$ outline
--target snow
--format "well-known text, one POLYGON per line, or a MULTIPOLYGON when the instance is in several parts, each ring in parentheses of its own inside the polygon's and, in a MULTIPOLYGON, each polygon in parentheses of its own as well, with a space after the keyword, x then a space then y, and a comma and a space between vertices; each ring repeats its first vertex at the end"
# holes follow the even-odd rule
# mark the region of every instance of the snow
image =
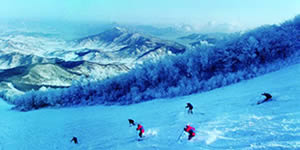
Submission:
POLYGON ((211 150, 222 149, 300 149, 300 111, 299 107, 300 83, 299 77, 300 69, 300 64, 298 64, 260 77, 245 81, 229 86, 208 92, 170 99, 162 99, 126 106, 102 106, 80 107, 53 109, 43 109, 27 112, 19 112, 9 109, 13 106, 8 105, 2 101, 0 103, 0 150, 8 150, 12 149, 25 150, 53 150, 57 149, 62 150, 68 149, 77 150, 94 150, 103 149, 107 150, 158 149, 170 149, 174 150, 191 149, 207 149, 211 150), (142 141, 137 141, 137 134, 134 127, 129 127, 128 120, 129 118, 133 119, 144 126, 146 138, 142 141), (188 141, 186 133, 176 141, 186 124, 190 124, 196 128, 196 135, 193 140, 188 141), (273 94, 273 100, 256 106, 257 101, 263 98, 260 94, 266 92, 273 94), (184 107, 187 102, 193 103, 195 111, 193 115, 188 114, 184 107), (70 141, 74 135, 78 138, 79 144, 76 145, 70 141))
POLYGON ((51 38, 39 36, 37 37, 19 34, 15 35, 11 35, 7 36, 3 35, 0 35, 0 41, 2 41, 0 45, 1 50, 8 52, 13 52, 11 51, 18 52, 24 54, 33 54, 39 56, 45 56, 45 53, 54 51, 57 49, 61 49, 65 48, 67 43, 64 40, 56 38, 51 38))

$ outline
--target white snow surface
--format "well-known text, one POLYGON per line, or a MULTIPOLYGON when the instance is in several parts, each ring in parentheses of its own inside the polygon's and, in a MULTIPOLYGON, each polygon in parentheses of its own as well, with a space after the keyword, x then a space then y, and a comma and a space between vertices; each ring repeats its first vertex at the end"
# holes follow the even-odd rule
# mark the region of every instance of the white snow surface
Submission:
POLYGON ((247 150, 258 149, 300 149, 300 102, 299 98, 300 94, 300 64, 298 64, 260 77, 208 92, 196 94, 188 96, 169 99, 162 99, 126 106, 99 106, 64 108, 43 109, 27 112, 21 112, 10 110, 11 106, 1 101, 0 106, 0 150, 97 150, 154 150, 167 149, 174 150, 207 149, 211 150, 222 149, 243 149, 247 150), (145 130, 145 139, 141 141, 137 141, 137 134, 134 127, 129 127, 128 121, 129 117, 144 126, 145 130), (190 141, 187 140, 187 135, 185 134, 177 141, 179 136, 186 124, 190 124, 196 128, 196 136, 190 141), (256 106, 256 102, 264 98, 259 94, 266 92, 273 94, 273 100, 256 106), (187 102, 194 104, 194 114, 190 116, 184 108, 187 102), (78 138, 79 144, 70 143, 70 141, 74 135, 78 138))

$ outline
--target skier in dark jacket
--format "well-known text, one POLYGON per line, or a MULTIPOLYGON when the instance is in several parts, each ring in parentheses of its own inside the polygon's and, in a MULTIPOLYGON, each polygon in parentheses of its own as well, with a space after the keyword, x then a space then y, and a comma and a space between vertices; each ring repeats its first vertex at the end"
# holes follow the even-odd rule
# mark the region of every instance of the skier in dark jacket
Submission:
POLYGON ((131 125, 135 126, 135 123, 133 119, 128 119, 130 127, 131 126, 133 126, 131 125))
POLYGON ((139 131, 139 137, 141 137, 142 139, 144 131, 144 127, 142 125, 138 124, 138 126, 136 130, 139 131))
POLYGON ((78 142, 77 137, 73 137, 71 141, 71 142, 75 142, 73 143, 78 144, 78 142))
POLYGON ((257 104, 258 105, 268 101, 272 99, 272 98, 271 94, 267 93, 262 93, 262 95, 266 97, 265 98, 263 101, 258 101, 257 104))
POLYGON ((184 127, 184 131, 189 133, 188 140, 190 140, 196 135, 195 132, 195 128, 189 125, 186 125, 185 129, 184 127))
POLYGON ((191 103, 187 103, 187 106, 184 108, 188 108, 188 113, 193 114, 193 113, 192 111, 193 107, 191 103))

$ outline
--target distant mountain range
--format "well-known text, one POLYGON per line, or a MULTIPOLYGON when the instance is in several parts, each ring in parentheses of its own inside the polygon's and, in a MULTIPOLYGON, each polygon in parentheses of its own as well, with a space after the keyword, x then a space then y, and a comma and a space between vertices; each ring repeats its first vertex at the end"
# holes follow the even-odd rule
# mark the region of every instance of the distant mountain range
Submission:
POLYGON ((141 63, 147 59, 155 60, 167 55, 176 55, 186 51, 186 47, 178 43, 161 39, 119 27, 115 27, 101 33, 69 41, 62 40, 48 34, 40 33, 14 32, 10 34, 1 34, 0 39, 0 92, 3 98, 15 93, 19 93, 33 89, 37 90, 43 87, 53 87, 51 88, 67 87, 71 85, 73 80, 77 80, 82 76, 94 76, 101 79, 129 71, 137 63, 141 63))
POLYGON ((102 74, 102 77, 109 77, 129 70, 128 66, 117 64, 101 64, 93 63, 85 61, 64 61, 56 59, 55 62, 49 63, 38 63, 26 65, 21 66, 10 69, 3 70, 0 73, 0 82, 12 83, 13 87, 21 91, 27 91, 33 89, 37 90, 42 87, 50 87, 54 88, 59 87, 67 87, 71 85, 72 81, 78 79, 82 76, 90 76, 92 72, 97 72, 98 74, 102 74))
POLYGON ((142 63, 147 60, 156 60, 167 55, 176 55, 185 52, 188 47, 196 47, 206 45, 213 46, 218 42, 228 39, 233 34, 220 33, 202 34, 198 33, 185 35, 190 32, 185 32, 172 28, 159 28, 148 26, 139 26, 135 28, 114 27, 97 34, 84 37, 72 40, 66 40, 59 38, 54 34, 34 32, 22 32, 18 31, 14 32, 0 33, 0 95, 4 98, 17 93, 21 93, 32 89, 37 90, 43 87, 59 88, 70 86, 74 80, 78 80, 81 76, 90 77, 94 77, 98 79, 102 79, 123 73, 128 71, 136 65, 142 63), (174 36, 171 38, 158 39, 158 37, 174 36), (174 39, 172 41, 164 39, 174 39))
POLYGON ((102 55, 107 59, 109 57, 111 61, 124 62, 121 60, 126 60, 126 62, 130 61, 133 62, 148 59, 158 58, 161 56, 182 53, 187 49, 182 45, 177 43, 156 38, 152 37, 139 33, 135 32, 131 32, 123 28, 116 27, 112 29, 99 34, 86 37, 73 41, 72 45, 74 49, 79 49, 74 53, 78 56, 81 55, 83 56, 93 54, 93 56, 98 55, 102 55))
POLYGON ((8 53, 6 52, 0 51, 0 71, 1 69, 5 69, 14 68, 20 66, 28 65, 42 63, 50 63, 55 61, 52 59, 47 58, 35 55, 29 54, 24 54, 17 52, 12 52, 8 53))
POLYGON ((180 37, 177 39, 179 42, 189 46, 195 47, 204 46, 202 45, 208 46, 212 46, 219 42, 224 41, 230 39, 234 36, 239 35, 239 33, 204 33, 206 34, 200 33, 194 33, 192 34, 188 34, 190 35, 180 37))

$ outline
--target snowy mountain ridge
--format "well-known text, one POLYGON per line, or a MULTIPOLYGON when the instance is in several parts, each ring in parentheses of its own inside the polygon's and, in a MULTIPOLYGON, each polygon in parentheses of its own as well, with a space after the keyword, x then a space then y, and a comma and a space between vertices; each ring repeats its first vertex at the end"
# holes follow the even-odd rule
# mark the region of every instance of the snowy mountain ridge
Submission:
POLYGON ((53 58, 51 62, 45 62, 33 64, 24 65, 10 69, 5 69, 0 72, 0 82, 1 96, 7 100, 9 100, 14 96, 21 94, 24 92, 34 90, 38 90, 42 88, 65 88, 71 86, 74 81, 79 80, 84 77, 87 77, 99 80, 109 78, 128 71, 130 68, 123 64, 102 64, 85 61, 65 61, 53 58))
POLYGON ((68 41, 59 38, 51 34, 12 31, 8 33, 2 33, 0 37, 0 67, 3 79, 1 80, 4 84, 0 84, 1 93, 2 97, 7 97, 6 93, 13 93, 16 89, 21 90, 17 93, 29 91, 31 88, 36 90, 43 86, 50 87, 67 87, 71 85, 72 81, 80 79, 80 76, 92 76, 98 79, 104 79, 128 71, 138 63, 143 63, 143 61, 151 59, 159 59, 167 55, 174 55, 185 52, 185 47, 179 44, 155 38, 146 37, 142 34, 138 33, 132 33, 123 28, 116 27, 96 35, 83 38, 78 40, 68 41), (29 80, 31 78, 24 78, 25 72, 21 75, 11 73, 22 68, 27 68, 22 70, 32 70, 34 66, 40 65, 48 69, 40 68, 40 71, 36 69, 33 71, 39 79, 29 80), (83 64, 80 68, 72 69, 66 68, 57 63, 59 61, 65 61, 71 64, 83 64), (22 86, 19 86, 19 80, 22 80, 22 86), (58 77, 64 78, 61 81, 58 77), (53 72, 58 74, 53 76, 53 72), (61 72, 56 69, 60 68, 61 72), (26 81, 26 86, 23 85, 26 81), (7 87, 7 84, 12 85, 7 87), (63 73, 66 71, 70 73, 63 73))
MULTIPOLYGON (((77 40, 72 43, 74 49, 91 49, 96 50, 109 56, 111 56, 112 60, 117 58, 119 63, 123 59, 127 60, 132 58, 131 62, 140 61, 140 59, 146 60, 148 58, 158 58, 161 56, 171 55, 175 55, 179 53, 183 53, 186 49, 184 46, 175 42, 168 41, 148 36, 135 32, 131 32, 126 29, 118 27, 114 27, 114 28, 101 33, 96 35, 90 36, 83 38, 77 40)), ((95 50, 90 52, 95 53, 95 50)))
MULTIPOLYGON (((25 32, 12 32, 0 35, 0 55, 12 55, 11 57, 16 54, 21 55, 35 55, 39 57, 52 58, 57 58, 70 61, 84 60, 99 63, 110 63, 115 62, 132 64, 139 60, 139 63, 148 58, 158 58, 161 56, 182 53, 185 51, 185 47, 177 43, 147 36, 136 32, 131 32, 124 28, 116 27, 98 34, 82 38, 76 40, 68 41, 58 38, 53 35, 25 32)), ((10 63, 8 67, 4 68, 5 64, 9 63, 3 61, 3 69, 7 69, 18 66, 18 63, 14 64, 10 63)))

